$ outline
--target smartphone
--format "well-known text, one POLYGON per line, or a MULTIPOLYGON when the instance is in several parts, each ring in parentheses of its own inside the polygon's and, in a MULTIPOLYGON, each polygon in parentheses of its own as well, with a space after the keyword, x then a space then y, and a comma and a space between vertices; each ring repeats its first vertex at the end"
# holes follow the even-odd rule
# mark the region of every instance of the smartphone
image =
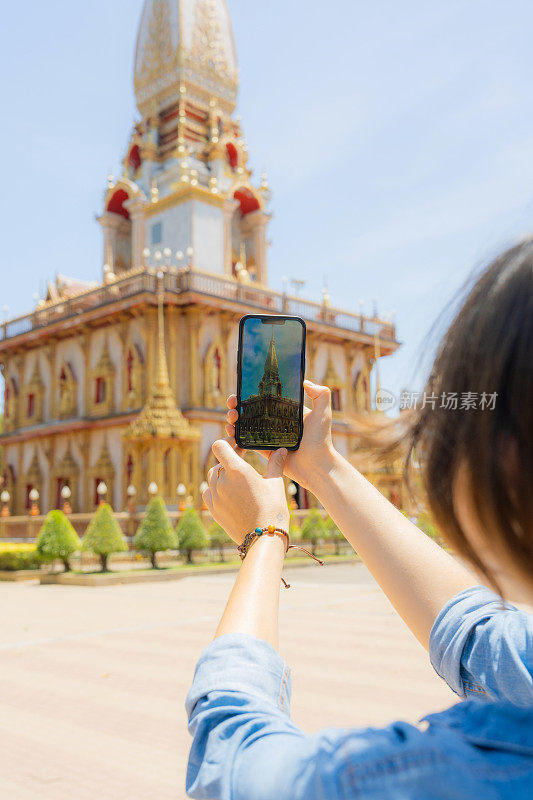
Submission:
POLYGON ((239 342, 237 366, 237 409, 239 413, 235 433, 237 446, 246 449, 273 450, 283 447, 289 450, 296 450, 299 446, 303 432, 303 382, 305 371, 305 352, 306 330, 305 322, 296 316, 250 314, 241 318, 239 326, 239 342))

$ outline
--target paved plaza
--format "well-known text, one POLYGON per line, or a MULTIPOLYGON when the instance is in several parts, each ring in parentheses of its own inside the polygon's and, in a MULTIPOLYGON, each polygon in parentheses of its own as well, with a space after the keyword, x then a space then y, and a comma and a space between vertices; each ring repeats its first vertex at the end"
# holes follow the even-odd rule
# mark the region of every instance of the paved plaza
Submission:
MULTIPOLYGON (((1 689, 0 716, 0 797, 16 800, 185 800, 184 779, 189 743, 183 703, 199 653, 210 640, 235 576, 215 575, 164 583, 93 588, 0 583, 2 622, 0 631, 1 689)), ((293 669, 293 719, 310 733, 324 726, 381 725, 398 718, 414 721, 426 712, 443 708, 455 698, 433 671, 424 651, 400 621, 361 563, 285 570, 293 587, 281 594, 281 653, 293 669)))

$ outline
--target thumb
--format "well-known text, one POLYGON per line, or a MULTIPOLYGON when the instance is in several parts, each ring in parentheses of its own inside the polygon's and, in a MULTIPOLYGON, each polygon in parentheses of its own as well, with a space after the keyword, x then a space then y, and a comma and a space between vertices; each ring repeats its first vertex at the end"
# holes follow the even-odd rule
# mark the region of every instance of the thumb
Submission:
POLYGON ((304 388, 307 394, 313 401, 313 411, 324 412, 330 404, 331 400, 331 394, 330 389, 326 386, 316 384, 308 380, 304 380, 304 388))
POLYGON ((264 478, 277 478, 282 476, 283 474, 284 463, 288 452, 285 448, 281 448, 272 452, 268 462, 264 478))

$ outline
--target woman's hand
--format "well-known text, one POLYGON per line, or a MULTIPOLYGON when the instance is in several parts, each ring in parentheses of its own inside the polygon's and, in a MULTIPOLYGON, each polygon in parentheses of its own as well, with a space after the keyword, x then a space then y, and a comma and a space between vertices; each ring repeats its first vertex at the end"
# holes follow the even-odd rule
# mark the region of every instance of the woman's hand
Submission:
MULTIPOLYGON (((304 423, 303 436, 298 450, 289 452, 286 459, 284 469, 285 475, 307 489, 313 490, 313 479, 331 468, 334 460, 335 450, 332 442, 331 429, 332 412, 331 407, 331 393, 328 387, 319 385, 307 380, 304 383, 305 392, 313 401, 312 409, 304 408, 304 423)), ((227 402, 228 407, 226 431, 232 441, 235 435, 235 424, 238 418, 236 395, 229 395, 227 402)), ((275 451, 268 452, 258 451, 260 455, 270 459, 275 451)))
POLYGON ((214 518, 237 544, 241 544, 246 534, 258 527, 263 527, 272 524, 289 532, 289 513, 283 478, 283 467, 288 450, 282 449, 272 452, 264 478, 239 455, 242 451, 232 446, 226 439, 214 441, 212 451, 220 463, 209 471, 208 476, 209 487, 201 496, 214 518))

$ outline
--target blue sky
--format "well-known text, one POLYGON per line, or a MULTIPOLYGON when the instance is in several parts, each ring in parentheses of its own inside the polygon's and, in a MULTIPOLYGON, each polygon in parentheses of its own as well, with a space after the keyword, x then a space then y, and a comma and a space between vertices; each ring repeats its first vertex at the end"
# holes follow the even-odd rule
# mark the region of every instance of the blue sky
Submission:
MULTIPOLYGON (((521 235, 533 231, 533 8, 530 2, 483 0, 439 3, 338 0, 325 4, 300 0, 251 3, 247 0, 229 0, 242 75, 239 108, 256 178, 265 167, 273 192, 269 258, 271 286, 280 289, 283 275, 306 279, 305 295, 319 300, 325 277, 333 303, 358 310, 360 299, 368 312, 376 298, 379 311, 395 311, 401 350, 381 365, 381 384, 393 390, 419 387, 424 364, 415 372, 418 356, 432 353, 427 333, 439 312, 474 268, 521 235)), ((33 296, 58 272, 94 280, 101 272, 101 236, 94 216, 100 212, 107 173, 117 171, 136 112, 131 84, 134 47, 142 0, 93 0, 89 2, 8 3, 0 35, 3 109, 0 142, 3 155, 1 306, 10 306, 10 316, 30 309, 33 296)))
POLYGON ((270 340, 273 332, 280 377, 282 384, 282 394, 284 398, 299 400, 301 391, 301 359, 302 327, 300 322, 288 321, 283 325, 266 325, 259 319, 252 318, 246 321, 243 334, 243 353, 242 384, 241 397, 246 400, 250 395, 258 393, 258 385, 263 376, 265 363, 270 344, 270 340))

